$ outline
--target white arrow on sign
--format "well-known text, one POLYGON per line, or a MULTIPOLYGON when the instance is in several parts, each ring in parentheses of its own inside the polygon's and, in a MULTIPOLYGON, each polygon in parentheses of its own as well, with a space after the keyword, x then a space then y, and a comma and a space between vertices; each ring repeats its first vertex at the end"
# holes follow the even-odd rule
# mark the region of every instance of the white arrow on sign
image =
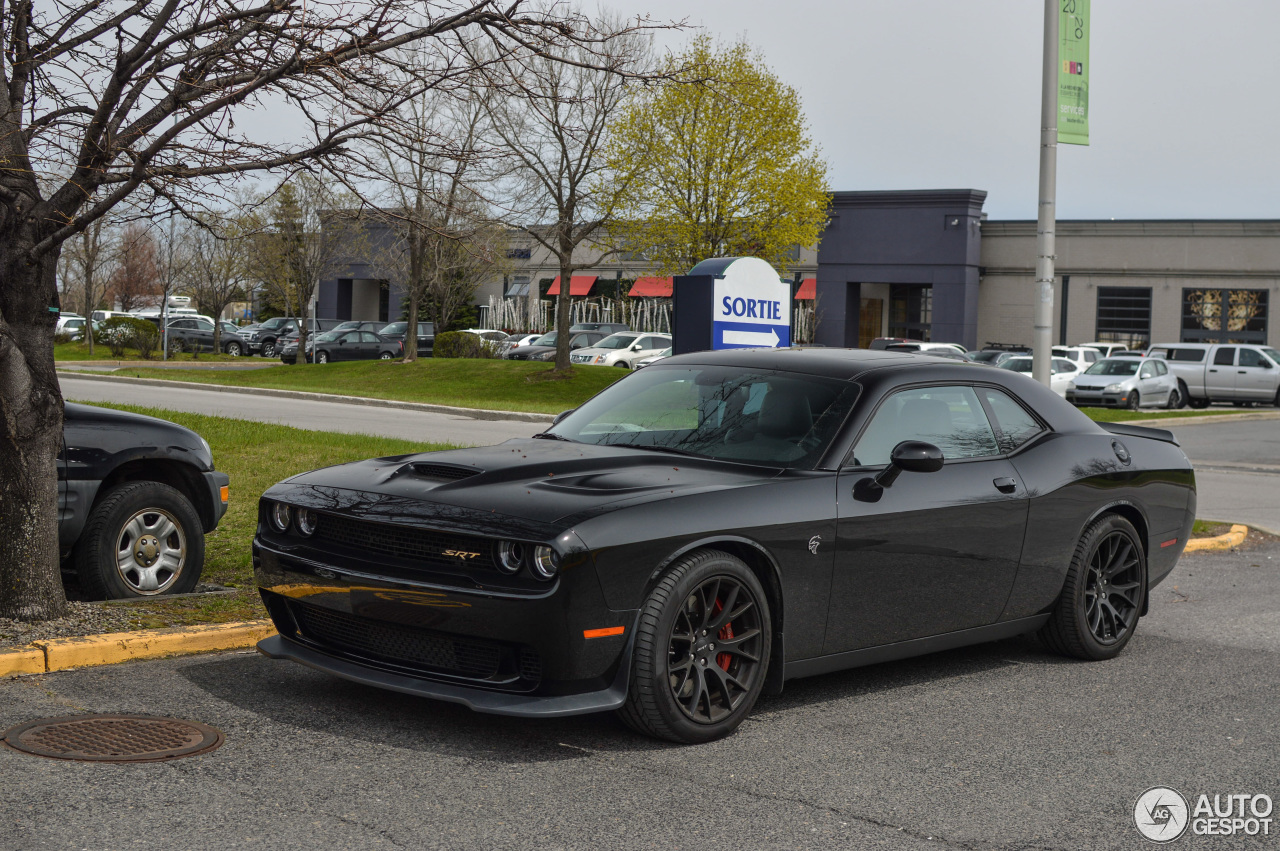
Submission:
POLYGON ((752 346, 777 347, 780 340, 775 329, 771 328, 768 333, 727 330, 723 331, 723 340, 725 344, 752 346))

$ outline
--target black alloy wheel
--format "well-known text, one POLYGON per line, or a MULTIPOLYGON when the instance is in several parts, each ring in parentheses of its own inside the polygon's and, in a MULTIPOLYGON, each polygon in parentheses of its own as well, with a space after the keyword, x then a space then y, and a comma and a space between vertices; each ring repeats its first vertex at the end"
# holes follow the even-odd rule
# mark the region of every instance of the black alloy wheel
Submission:
POLYGON ((1138 391, 1134 390, 1130 394, 1128 398, 1127 405, 1128 409, 1133 410, 1138 410, 1140 405, 1140 395, 1138 391))
POLYGON ((629 726, 647 735, 683 743, 712 741, 731 733, 749 714, 763 688, 771 650, 771 620, 766 598, 757 576, 740 560, 723 552, 706 549, 685 557, 674 565, 653 590, 641 611, 634 643, 633 666, 628 698, 619 715, 629 726))
POLYGON ((1048 622, 1039 635, 1051 649, 1064 655, 1093 660, 1108 659, 1118 655, 1134 634, 1144 600, 1147 571, 1146 558, 1137 532, 1129 521, 1117 515, 1106 515, 1090 525, 1079 542, 1060 597, 1048 622))

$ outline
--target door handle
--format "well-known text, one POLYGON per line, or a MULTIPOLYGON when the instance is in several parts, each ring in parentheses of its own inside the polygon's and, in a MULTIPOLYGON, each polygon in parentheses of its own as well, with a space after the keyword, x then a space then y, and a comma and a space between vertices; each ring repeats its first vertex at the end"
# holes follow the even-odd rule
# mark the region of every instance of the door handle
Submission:
POLYGON ((993 480, 994 486, 1001 492, 1007 494, 1013 493, 1017 488, 1017 483, 1015 479, 1011 477, 998 477, 993 480))
POLYGON ((1238 370, 1238 374, 1247 374, 1246 370, 1238 370))
POLYGON ((1210 369, 1209 372, 1211 373, 1215 373, 1219 371, 1215 369, 1214 369, 1210 369))

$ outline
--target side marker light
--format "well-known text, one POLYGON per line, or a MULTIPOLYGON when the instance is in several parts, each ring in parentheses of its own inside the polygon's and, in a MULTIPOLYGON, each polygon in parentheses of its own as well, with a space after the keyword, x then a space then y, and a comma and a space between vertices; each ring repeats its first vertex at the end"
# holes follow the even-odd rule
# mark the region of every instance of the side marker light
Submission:
POLYGON ((606 628, 592 629, 584 630, 583 634, 586 639, 605 637, 624 634, 625 626, 615 626, 606 628))

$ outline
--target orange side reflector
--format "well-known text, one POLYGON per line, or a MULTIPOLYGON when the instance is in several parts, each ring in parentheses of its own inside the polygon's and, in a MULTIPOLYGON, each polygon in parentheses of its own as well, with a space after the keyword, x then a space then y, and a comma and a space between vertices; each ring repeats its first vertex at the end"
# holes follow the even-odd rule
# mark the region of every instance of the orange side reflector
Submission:
POLYGON ((583 634, 585 638, 589 639, 594 638, 605 637, 624 634, 625 626, 617 626, 613 627, 584 630, 583 634))
POLYGON ((227 503, 229 500, 229 486, 225 485, 220 487, 220 498, 223 503, 227 503))
POLYGON ((1162 543, 1160 544, 1161 548, 1165 548, 1177 544, 1178 539, 1175 538, 1162 543))

